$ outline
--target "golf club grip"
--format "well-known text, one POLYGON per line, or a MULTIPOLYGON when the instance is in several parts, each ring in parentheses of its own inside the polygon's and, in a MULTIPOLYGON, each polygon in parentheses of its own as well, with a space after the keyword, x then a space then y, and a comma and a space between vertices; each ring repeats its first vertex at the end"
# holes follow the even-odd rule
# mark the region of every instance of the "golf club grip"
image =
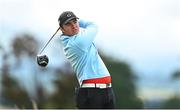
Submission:
POLYGON ((42 49, 39 54, 41 54, 47 46, 52 39, 56 34, 60 28, 60 26, 56 31, 48 41, 44 47, 42 49))

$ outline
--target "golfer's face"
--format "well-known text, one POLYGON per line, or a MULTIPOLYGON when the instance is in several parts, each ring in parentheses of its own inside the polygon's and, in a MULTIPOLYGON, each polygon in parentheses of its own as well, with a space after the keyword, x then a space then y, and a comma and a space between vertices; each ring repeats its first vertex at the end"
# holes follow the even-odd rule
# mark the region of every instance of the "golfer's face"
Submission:
POLYGON ((62 29, 62 32, 66 35, 72 36, 78 33, 79 31, 79 24, 76 19, 74 19, 68 22, 68 23, 63 25, 61 31, 62 29))

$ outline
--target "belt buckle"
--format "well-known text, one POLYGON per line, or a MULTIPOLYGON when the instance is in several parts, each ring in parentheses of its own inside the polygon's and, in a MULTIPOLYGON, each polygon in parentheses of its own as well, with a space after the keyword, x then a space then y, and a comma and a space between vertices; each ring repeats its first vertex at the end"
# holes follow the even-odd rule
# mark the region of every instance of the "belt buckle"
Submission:
POLYGON ((99 87, 102 88, 107 88, 107 85, 105 84, 103 84, 99 87))
POLYGON ((104 89, 102 88, 107 88, 107 85, 105 84, 96 84, 96 87, 99 88, 104 89))

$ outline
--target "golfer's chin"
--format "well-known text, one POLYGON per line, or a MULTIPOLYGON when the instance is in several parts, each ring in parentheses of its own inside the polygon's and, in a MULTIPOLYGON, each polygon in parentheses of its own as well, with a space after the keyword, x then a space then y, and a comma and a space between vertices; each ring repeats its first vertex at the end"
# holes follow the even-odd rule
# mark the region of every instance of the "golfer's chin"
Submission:
POLYGON ((79 31, 77 30, 75 31, 73 31, 71 35, 72 36, 78 34, 79 31))
POLYGON ((70 32, 64 32, 64 34, 69 36, 73 36, 77 34, 78 34, 79 30, 74 30, 70 32))
POLYGON ((76 31, 75 34, 78 34, 79 31, 76 31))

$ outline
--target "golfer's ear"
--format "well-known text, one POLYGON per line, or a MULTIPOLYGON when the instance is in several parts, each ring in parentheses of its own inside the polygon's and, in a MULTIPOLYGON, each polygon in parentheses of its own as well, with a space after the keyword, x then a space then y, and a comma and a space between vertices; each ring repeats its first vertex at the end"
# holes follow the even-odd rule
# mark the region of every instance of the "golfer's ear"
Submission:
POLYGON ((63 33, 64 31, 63 27, 60 27, 60 29, 63 33))

